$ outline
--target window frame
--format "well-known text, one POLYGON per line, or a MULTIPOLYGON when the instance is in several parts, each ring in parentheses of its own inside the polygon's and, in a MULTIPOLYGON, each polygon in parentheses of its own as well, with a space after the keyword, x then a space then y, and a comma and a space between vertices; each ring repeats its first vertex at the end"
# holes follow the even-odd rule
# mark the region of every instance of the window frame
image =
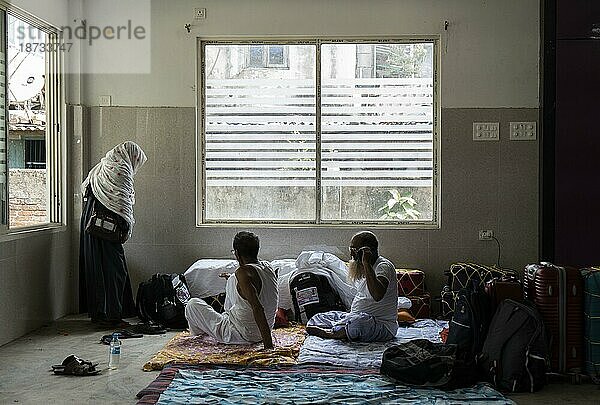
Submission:
MULTIPOLYGON (((46 91, 46 104, 47 108, 46 123, 46 167, 48 179, 46 189, 48 200, 48 222, 29 226, 15 227, 10 227, 10 189, 8 151, 9 131, 8 127, 9 109, 8 101, 6 105, 5 112, 7 126, 5 136, 7 148, 5 154, 6 161, 7 179, 5 187, 7 202, 5 209, 6 223, 0 223, 0 240, 9 240, 47 230, 60 230, 65 229, 67 216, 66 191, 67 183, 66 175, 67 171, 66 152, 66 117, 64 60, 65 56, 63 51, 59 49, 55 52, 47 52, 45 72, 47 90, 52 87, 53 91, 46 91)), ((7 56, 8 46, 8 18, 9 14, 45 32, 47 36, 47 43, 60 43, 60 28, 4 1, 0 0, 0 9, 4 23, 4 47, 3 51, 7 56)), ((8 72, 6 72, 5 89, 8 93, 8 72)), ((8 70, 8 63, 5 68, 8 70)))
POLYGON ((196 210, 196 227, 232 227, 243 226, 287 228, 291 227, 304 228, 355 228, 359 226, 368 226, 375 229, 441 229, 441 121, 440 80, 441 72, 440 35, 428 36, 382 36, 372 37, 364 36, 359 38, 335 37, 293 38, 283 37, 260 39, 240 37, 197 37, 196 78, 196 210), (321 90, 321 44, 344 43, 366 44, 379 43, 422 43, 431 42, 433 46, 433 150, 432 171, 433 175, 432 206, 432 220, 422 221, 409 220, 397 221, 361 220, 321 220, 321 200, 323 191, 321 184, 321 114, 320 110, 321 90), (205 45, 316 45, 316 87, 316 123, 315 127, 316 157, 316 216, 314 221, 294 220, 218 220, 206 219, 206 182, 205 175, 206 165, 205 120, 206 98, 204 84, 205 65, 203 56, 205 45))

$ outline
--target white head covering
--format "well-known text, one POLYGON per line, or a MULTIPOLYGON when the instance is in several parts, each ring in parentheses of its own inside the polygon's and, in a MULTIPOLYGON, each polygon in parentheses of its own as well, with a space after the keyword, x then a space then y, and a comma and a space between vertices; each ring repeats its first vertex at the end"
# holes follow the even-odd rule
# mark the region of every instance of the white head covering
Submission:
POLYGON ((140 146, 133 142, 128 141, 116 146, 105 155, 98 164, 91 169, 87 177, 80 187, 84 195, 88 185, 91 185, 93 194, 105 207, 123 217, 129 223, 129 235, 131 235, 135 222, 133 211, 133 206, 135 202, 135 194, 133 186, 133 176, 142 165, 146 162, 147 158, 140 146))

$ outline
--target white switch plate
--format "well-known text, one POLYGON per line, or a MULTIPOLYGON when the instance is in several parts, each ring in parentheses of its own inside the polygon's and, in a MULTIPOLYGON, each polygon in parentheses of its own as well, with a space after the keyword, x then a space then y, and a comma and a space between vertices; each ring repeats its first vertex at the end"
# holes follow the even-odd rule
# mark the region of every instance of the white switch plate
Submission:
POLYGON ((509 122, 510 134, 510 140, 536 140, 536 122, 509 122))
POLYGON ((110 95, 103 95, 99 96, 99 105, 102 106, 111 106, 112 104, 112 99, 110 95))
POLYGON ((493 239, 494 234, 493 230, 479 230, 478 235, 480 241, 491 240, 493 239))
POLYGON ((495 122, 473 122, 473 141, 499 141, 499 123, 495 122))
POLYGON ((206 17, 206 8, 194 8, 194 18, 198 20, 201 19, 205 19, 206 17))

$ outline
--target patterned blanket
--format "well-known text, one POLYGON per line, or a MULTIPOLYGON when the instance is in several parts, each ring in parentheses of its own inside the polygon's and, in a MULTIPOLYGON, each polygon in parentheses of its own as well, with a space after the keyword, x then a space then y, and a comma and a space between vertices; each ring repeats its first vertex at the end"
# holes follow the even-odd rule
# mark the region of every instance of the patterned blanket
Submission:
POLYGON ((452 404, 477 402, 488 404, 515 404, 485 383, 468 388, 445 391, 435 389, 415 388, 396 384, 385 376, 357 372, 353 373, 336 371, 291 369, 284 370, 252 369, 241 370, 217 368, 209 369, 175 369, 167 368, 161 374, 163 381, 158 385, 154 383, 138 393, 139 404, 173 404, 208 403, 231 404, 235 403, 256 404, 360 404, 364 403, 391 404, 452 404))
POLYGON ((386 348, 396 344, 416 339, 427 339, 433 342, 441 342, 440 331, 446 326, 448 322, 429 319, 422 319, 408 327, 400 327, 394 340, 383 342, 362 343, 323 339, 315 336, 308 336, 301 348, 298 358, 298 364, 324 364, 336 366, 361 369, 366 368, 380 368, 383 353, 386 348))
POLYGON ((219 343, 207 335, 197 336, 190 336, 188 332, 182 332, 173 337, 168 343, 143 366, 143 371, 161 370, 167 364, 171 363, 194 364, 225 364, 248 365, 290 365, 295 364, 301 346, 305 338, 305 331, 302 325, 288 328, 274 329, 273 334, 274 350, 262 350, 262 343, 246 345, 228 345, 219 343))

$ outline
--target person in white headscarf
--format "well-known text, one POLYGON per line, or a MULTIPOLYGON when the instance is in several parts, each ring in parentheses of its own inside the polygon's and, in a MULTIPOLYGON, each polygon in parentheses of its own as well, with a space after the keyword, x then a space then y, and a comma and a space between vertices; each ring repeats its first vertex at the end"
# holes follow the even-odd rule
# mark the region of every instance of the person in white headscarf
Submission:
POLYGON ((91 169, 81 188, 84 199, 84 205, 81 220, 80 251, 80 312, 87 311, 92 321, 105 326, 124 326, 122 319, 135 315, 135 306, 122 243, 108 240, 89 234, 86 230, 87 224, 96 211, 111 211, 119 229, 128 239, 132 234, 135 223, 133 207, 135 203, 135 197, 133 177, 141 166, 146 162, 147 158, 142 149, 134 142, 128 141, 116 146, 105 155, 98 164, 91 169))

